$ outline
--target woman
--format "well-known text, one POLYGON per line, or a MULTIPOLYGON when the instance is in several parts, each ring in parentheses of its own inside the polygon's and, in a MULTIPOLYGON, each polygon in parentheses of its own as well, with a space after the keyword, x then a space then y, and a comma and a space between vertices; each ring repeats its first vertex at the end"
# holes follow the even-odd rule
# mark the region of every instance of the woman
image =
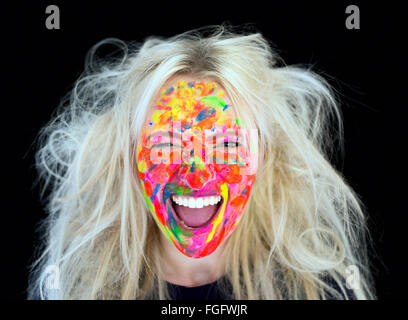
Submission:
POLYGON ((43 129, 36 160, 47 197, 48 216, 43 225, 44 247, 41 255, 33 265, 29 296, 33 297, 40 292, 43 299, 177 299, 177 289, 216 286, 218 299, 374 299, 366 249, 366 219, 357 196, 328 161, 335 134, 341 143, 342 131, 340 111, 330 87, 321 77, 309 70, 291 66, 278 66, 279 58, 260 33, 242 34, 221 26, 206 29, 210 35, 204 36, 195 30, 167 39, 151 37, 142 44, 119 44, 125 52, 120 59, 96 61, 96 46, 89 53, 85 72, 50 123, 43 129), (49 286, 50 266, 56 272, 58 286, 49 286), (350 274, 359 280, 350 286, 350 274))

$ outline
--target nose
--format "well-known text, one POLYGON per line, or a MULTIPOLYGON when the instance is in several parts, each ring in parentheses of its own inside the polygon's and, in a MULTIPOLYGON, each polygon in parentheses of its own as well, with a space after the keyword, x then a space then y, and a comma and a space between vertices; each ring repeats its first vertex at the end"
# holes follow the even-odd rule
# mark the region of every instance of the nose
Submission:
POLYGON ((182 163, 179 174, 181 180, 184 180, 184 183, 190 187, 190 188, 199 190, 203 188, 207 182, 212 180, 214 176, 214 171, 210 166, 206 165, 203 160, 196 156, 190 163, 182 163))
POLYGON ((183 139, 182 162, 179 173, 179 178, 184 181, 184 184, 189 186, 192 189, 200 190, 204 187, 206 183, 210 181, 215 177, 215 173, 211 167, 206 161, 207 156, 205 155, 206 149, 203 143, 205 143, 205 139, 200 129, 196 127, 191 131, 193 132, 187 131, 183 133, 183 139))

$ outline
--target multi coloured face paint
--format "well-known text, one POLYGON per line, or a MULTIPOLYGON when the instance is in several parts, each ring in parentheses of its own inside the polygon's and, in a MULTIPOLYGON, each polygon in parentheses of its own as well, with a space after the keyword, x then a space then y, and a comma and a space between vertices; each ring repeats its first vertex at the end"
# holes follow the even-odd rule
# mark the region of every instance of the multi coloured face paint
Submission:
POLYGON ((257 159, 249 146, 249 132, 235 116, 232 107, 222 99, 225 94, 214 82, 186 82, 181 80, 176 85, 162 91, 160 96, 153 108, 153 114, 143 129, 137 148, 138 173, 148 207, 164 235, 184 254, 190 257, 199 258, 211 254, 234 229, 239 221, 249 198, 254 181, 257 159))

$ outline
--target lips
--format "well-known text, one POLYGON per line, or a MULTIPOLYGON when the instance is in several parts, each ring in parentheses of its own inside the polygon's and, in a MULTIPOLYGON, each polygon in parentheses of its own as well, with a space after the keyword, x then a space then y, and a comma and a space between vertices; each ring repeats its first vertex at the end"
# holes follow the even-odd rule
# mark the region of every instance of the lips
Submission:
MULTIPOLYGON (((167 200, 172 211, 174 217, 177 221, 179 225, 186 229, 196 229, 204 227, 208 225, 217 215, 223 203, 223 198, 221 197, 220 201, 214 204, 210 204, 211 202, 201 208, 192 208, 188 206, 184 206, 181 201, 177 201, 177 194, 175 200, 181 204, 177 204, 174 200, 174 197, 171 197, 167 200)), ((189 200, 197 202, 205 201, 205 198, 193 197, 182 197, 185 198, 190 198, 189 200)), ((217 197, 216 195, 213 196, 217 197)))

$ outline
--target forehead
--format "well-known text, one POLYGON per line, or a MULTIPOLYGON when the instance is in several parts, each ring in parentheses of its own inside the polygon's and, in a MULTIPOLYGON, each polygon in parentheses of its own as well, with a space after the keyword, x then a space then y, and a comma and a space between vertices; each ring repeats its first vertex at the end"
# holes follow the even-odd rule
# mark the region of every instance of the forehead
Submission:
POLYGON ((167 126, 173 121, 177 121, 181 122, 185 125, 198 125, 205 129, 210 129, 212 125, 224 125, 231 127, 236 120, 236 112, 229 96, 224 88, 218 82, 211 79, 201 79, 190 77, 178 77, 169 80, 159 89, 148 109, 146 120, 146 126, 159 129, 167 126))

